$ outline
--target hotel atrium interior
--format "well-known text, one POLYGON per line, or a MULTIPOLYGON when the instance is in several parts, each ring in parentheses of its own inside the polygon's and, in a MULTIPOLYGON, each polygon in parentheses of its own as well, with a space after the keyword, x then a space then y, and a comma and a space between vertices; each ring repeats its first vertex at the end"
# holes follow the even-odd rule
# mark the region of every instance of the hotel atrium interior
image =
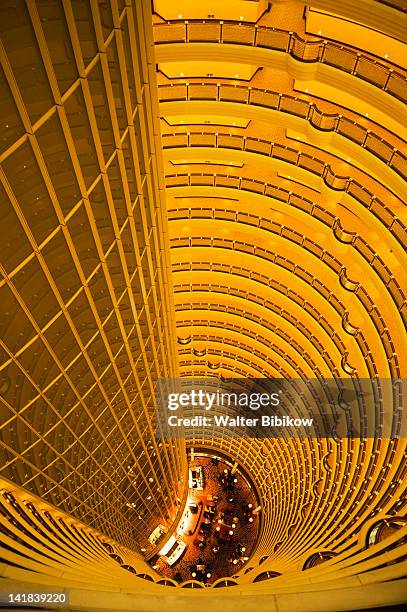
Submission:
POLYGON ((338 612, 344 610, 402 610, 407 602, 406 424, 406 332, 406 73, 407 3, 401 0, 214 0, 1 0, 0 263, 0 608, 156 612, 231 612, 240 606, 248 612, 338 612), (196 379, 215 381, 234 379, 390 380, 398 383, 374 405, 358 403, 364 425, 390 412, 392 432, 381 436, 266 437, 230 436, 221 428, 209 427, 183 437, 164 437, 157 428, 156 387, 158 379, 196 379))

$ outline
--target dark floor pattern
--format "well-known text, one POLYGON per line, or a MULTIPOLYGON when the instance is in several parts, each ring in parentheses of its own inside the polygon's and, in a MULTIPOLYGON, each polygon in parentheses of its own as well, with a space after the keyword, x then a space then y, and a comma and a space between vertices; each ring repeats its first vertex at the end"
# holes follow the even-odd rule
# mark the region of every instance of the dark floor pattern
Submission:
POLYGON ((209 584, 222 577, 228 577, 239 574, 251 555, 257 539, 259 528, 259 512, 254 512, 259 504, 254 492, 244 477, 238 473, 231 474, 231 467, 220 460, 199 456, 190 463, 190 468, 203 467, 205 479, 204 491, 190 490, 189 502, 198 504, 198 512, 195 516, 200 516, 198 521, 191 519, 193 531, 192 536, 185 532, 180 538, 188 545, 182 556, 173 566, 169 566, 163 559, 152 559, 151 564, 164 576, 182 582, 193 579, 209 584), (204 515, 207 503, 212 504, 213 513, 204 515), (197 570, 197 565, 206 567, 197 570))

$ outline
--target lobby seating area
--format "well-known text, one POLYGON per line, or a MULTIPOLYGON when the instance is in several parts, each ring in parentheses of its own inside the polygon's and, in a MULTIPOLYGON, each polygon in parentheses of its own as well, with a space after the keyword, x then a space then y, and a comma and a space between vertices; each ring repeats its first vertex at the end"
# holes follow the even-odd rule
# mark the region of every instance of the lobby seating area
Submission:
POLYGON ((182 556, 175 564, 169 565, 164 558, 155 557, 149 562, 157 572, 178 582, 194 579, 209 585, 221 577, 227 577, 237 575, 248 561, 256 544, 260 526, 260 513, 258 499, 256 493, 241 472, 233 472, 232 466, 219 459, 212 457, 197 456, 190 462, 189 469, 195 469, 199 466, 203 467, 204 479, 204 490, 189 490, 189 506, 197 504, 197 513, 191 513, 182 537, 187 546, 182 556))

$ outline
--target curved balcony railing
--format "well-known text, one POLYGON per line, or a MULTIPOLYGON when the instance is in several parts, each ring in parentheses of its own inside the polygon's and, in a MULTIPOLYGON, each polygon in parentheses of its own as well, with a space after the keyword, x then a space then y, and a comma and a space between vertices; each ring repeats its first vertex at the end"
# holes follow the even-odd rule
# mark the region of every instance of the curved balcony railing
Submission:
MULTIPOLYGON (((225 148, 244 151, 282 160, 320 176, 328 186, 335 190, 344 191, 359 202, 373 214, 392 234, 404 248, 406 241, 406 228, 389 207, 376 198, 372 193, 353 178, 339 176, 334 173, 330 165, 314 157, 293 148, 270 142, 266 140, 223 133, 190 132, 186 133, 163 134, 163 149, 186 147, 204 147, 225 148)), ((352 240, 343 236, 344 232, 336 227, 335 231, 338 238, 346 243, 352 240)))
POLYGON ((235 44, 268 49, 287 53, 297 60, 304 62, 318 62, 328 65, 364 80, 404 102, 407 100, 407 79, 404 74, 377 60, 368 55, 343 45, 328 40, 307 40, 295 33, 277 28, 250 24, 246 22, 190 20, 188 21, 174 21, 155 24, 154 29, 155 44, 186 43, 206 43, 235 44))
POLYGON ((377 0, 375 1, 381 4, 384 4, 390 7, 398 10, 403 12, 407 12, 407 5, 405 0, 377 0))
MULTIPOLYGON (((346 231, 341 227, 339 218, 313 202, 295 193, 266 182, 234 175, 201 173, 192 173, 188 174, 173 174, 165 176, 167 188, 188 186, 223 187, 248 191, 280 200, 314 217, 331 229, 338 240, 347 244, 351 244, 361 256, 377 274, 389 292, 402 318, 404 318, 405 310, 405 296, 395 277, 385 263, 365 240, 355 233, 346 231)), ((362 289, 359 285, 356 291, 362 302, 369 312, 370 317, 378 328, 382 338, 387 335, 383 320, 379 323, 376 319, 377 310, 367 294, 363 294, 362 289)), ((250 225, 270 229, 273 224, 265 218, 260 220, 256 215, 252 215, 253 219, 250 225)), ((327 262, 337 274, 341 274, 343 266, 340 261, 330 256, 327 262)), ((224 220, 239 221, 242 217, 243 213, 229 211, 224 220)), ((169 211, 171 220, 184 218, 184 212, 169 211)), ((281 233, 291 239, 295 232, 285 227, 281 233)), ((213 218, 213 209, 208 209, 206 214, 206 218, 213 218)), ((316 244, 311 250, 315 254, 321 248, 316 244)), ((245 217, 250 218, 250 214, 245 212, 245 217)), ((303 236, 300 243, 304 247, 303 236)), ((307 240, 308 245, 313 241, 307 240)))
MULTIPOLYGON (((280 255, 276 256, 274 252, 240 240, 211 237, 181 237, 171 238, 171 248, 206 247, 224 249, 241 253, 248 253, 265 260, 270 261, 286 269, 291 273, 303 279, 309 277, 309 273, 280 255)), ((391 377, 397 379, 400 375, 399 363, 390 334, 384 323, 381 313, 375 308, 372 320, 387 358, 391 377)), ((363 356, 370 376, 374 378, 378 376, 378 370, 369 345, 360 329, 355 335, 352 334, 363 356)), ((319 257, 335 272, 338 267, 338 260, 330 255, 328 256, 324 249, 311 240, 305 240, 302 245, 305 250, 319 257)), ((332 305, 339 314, 342 310, 340 302, 336 295, 326 287, 321 284, 320 280, 314 277, 312 284, 313 288, 332 305)), ((297 244, 300 235, 296 232, 291 233, 281 226, 282 231, 275 227, 273 232, 297 244)), ((371 311, 366 304, 370 299, 365 289, 360 285, 356 295, 370 317, 371 311)), ((200 214, 200 210, 194 212, 191 208, 188 212, 187 218, 193 218, 197 219, 208 218, 200 214)), ((260 220, 260 227, 268 231, 272 231, 271 224, 266 225, 260 220)), ((324 319, 320 317, 319 321, 321 325, 325 325, 324 319)), ((230 306, 224 305, 225 311, 230 312, 230 306)), ((221 211, 217 209, 215 218, 219 218, 218 216, 221 211)), ((347 318, 342 315, 342 323, 346 322, 347 318)), ((325 350, 323 358, 327 359, 328 355, 325 350)), ((267 326, 263 319, 261 324, 267 326)), ((349 333, 347 329, 343 326, 344 330, 349 333)), ((251 274, 256 275, 252 270, 251 274)), ((253 225, 249 221, 248 225, 253 225)), ((221 308, 220 303, 217 308, 221 308)))
POLYGON ((407 180, 407 170, 406 157, 391 144, 367 128, 339 114, 330 114, 320 111, 314 103, 301 98, 264 89, 231 84, 206 82, 190 83, 163 84, 158 86, 160 102, 173 101, 206 101, 231 102, 262 107, 293 115, 306 120, 314 127, 319 130, 329 132, 335 132, 352 141, 372 153, 403 178, 407 180))
MULTIPOLYGON (((337 324, 329 322, 319 311, 317 317, 314 306, 301 295, 295 292, 292 286, 276 280, 251 268, 224 263, 198 262, 182 260, 173 264, 173 272, 187 272, 192 282, 191 274, 199 272, 219 272, 250 280, 258 286, 271 288, 279 294, 285 296, 294 303, 301 306, 313 319, 321 324, 321 334, 327 334, 334 344, 338 352, 342 356, 341 365, 343 370, 348 374, 354 374, 356 370, 348 365, 347 358, 348 354, 346 346, 337 331, 337 324)), ((332 293, 330 289, 325 286, 323 291, 319 290, 317 278, 298 265, 296 270, 302 279, 313 285, 324 299, 332 293)), ((327 349, 318 341, 317 349, 323 356, 328 367, 335 376, 338 370, 327 349)), ((341 320, 346 311, 342 301, 330 298, 330 305, 341 320)), ((304 334, 307 328, 294 315, 286 311, 285 315, 294 326, 301 325, 304 334)), ((265 344, 269 341, 263 335, 245 328, 244 332, 245 336, 256 338, 262 337, 265 344)), ((317 339, 310 331, 306 336, 313 342, 317 339)), ((178 286, 174 278, 174 293, 178 286)), ((226 281, 225 290, 229 288, 230 283, 226 281)), ((193 337, 189 336, 189 344, 193 337)), ((196 333, 193 340, 197 340, 196 333)), ((200 326, 201 322, 196 324, 200 326)))

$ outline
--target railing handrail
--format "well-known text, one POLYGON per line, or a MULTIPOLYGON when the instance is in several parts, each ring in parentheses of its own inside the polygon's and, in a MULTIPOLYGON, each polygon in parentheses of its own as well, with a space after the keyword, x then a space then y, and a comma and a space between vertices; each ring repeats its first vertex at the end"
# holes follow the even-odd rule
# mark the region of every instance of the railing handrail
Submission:
MULTIPOLYGON (((348 193, 368 210, 389 230, 396 240, 400 242, 401 245, 404 249, 405 243, 393 231, 393 226, 396 220, 399 222, 401 229, 407 230, 406 228, 394 213, 378 199, 362 186, 358 183, 348 177, 346 186, 342 190, 348 193), (349 193, 349 184, 355 184, 372 196, 369 205, 358 199, 351 193, 349 193), (383 208, 391 217, 391 222, 387 223, 376 211, 371 209, 373 203, 383 208)), ((212 177, 215 185, 217 177, 234 179, 239 180, 239 186, 244 182, 248 182, 260 185, 264 185, 265 190, 269 184, 265 181, 244 176, 219 173, 198 173, 181 173, 167 174, 165 178, 171 178, 187 176, 190 177, 212 177)), ((303 196, 284 188, 273 185, 276 190, 288 194, 289 199, 295 196, 311 204, 315 208, 320 208, 318 204, 315 204, 303 196)), ((320 175, 329 186, 330 185, 326 178, 330 172, 334 178, 342 178, 336 176, 329 165, 324 167, 324 172, 320 175)))
POLYGON ((376 0, 377 3, 383 4, 400 11, 404 13, 407 12, 407 6, 405 0, 376 0), (403 7, 404 4, 404 9, 403 7))
MULTIPOLYGON (((273 152, 273 147, 276 146, 285 150, 296 154, 297 158, 295 162, 287 158, 282 160, 295 165, 301 167, 299 163, 302 157, 319 162, 333 175, 335 179, 357 183, 362 189, 366 189, 352 178, 347 176, 339 176, 334 173, 329 163, 325 162, 317 157, 288 146, 252 136, 242 136, 238 134, 232 134, 224 132, 214 132, 193 131, 188 133, 182 132, 166 133, 162 134, 163 145, 163 149, 174 148, 165 146, 165 140, 172 137, 187 136, 189 142, 189 137, 198 136, 215 136, 215 145, 210 145, 206 144, 197 146, 213 146, 216 148, 230 148, 235 151, 235 147, 230 147, 218 144, 218 137, 224 137, 237 139, 241 139, 242 143, 241 151, 246 151, 246 142, 253 141, 269 145, 271 150, 269 154, 259 151, 257 153, 263 155, 274 157, 273 152)), ((309 171, 324 178, 324 172, 320 173, 310 169, 309 171)), ((186 146, 195 146, 188 143, 186 146)), ((256 153, 256 152, 252 150, 247 151, 256 153)))
MULTIPOLYGON (((365 188, 353 178, 348 176, 342 176, 335 174, 330 164, 322 160, 317 157, 301 151, 289 146, 252 136, 242 136, 238 134, 232 134, 224 132, 219 132, 189 131, 188 133, 180 132, 166 133, 162 134, 163 145, 163 149, 174 148, 165 146, 165 139, 173 137, 187 136, 187 139, 194 136, 215 136, 215 145, 210 145, 206 144, 197 146, 213 146, 216 148, 230 148, 234 150, 236 148, 218 144, 218 137, 224 137, 242 140, 242 146, 240 150, 245 151, 247 141, 254 141, 271 146, 269 154, 259 151, 256 153, 274 158, 273 151, 274 146, 296 154, 297 158, 295 162, 287 158, 283 161, 299 166, 300 161, 303 157, 323 164, 324 168, 328 170, 336 180, 341 180, 349 182, 353 182, 365 190, 365 188)), ((324 178, 324 172, 320 173, 310 169, 309 171, 324 178)), ((188 141, 186 146, 193 146, 188 141)), ((247 152, 255 152, 251 150, 247 152)))
MULTIPOLYGON (((403 72, 403 68, 388 60, 388 64, 392 63, 398 70, 384 63, 383 58, 375 59, 368 54, 334 41, 322 39, 314 39, 304 38, 295 32, 265 25, 259 25, 241 21, 205 19, 192 19, 188 20, 172 20, 154 24, 154 32, 159 32, 160 28, 173 25, 185 25, 185 30, 182 42, 189 43, 207 42, 209 44, 238 44, 246 46, 253 46, 288 53, 297 60, 313 63, 318 62, 329 65, 370 83, 396 98, 405 102, 407 99, 406 95, 400 95, 390 89, 391 81, 397 78, 407 82, 407 78, 403 72), (190 40, 191 25, 215 25, 219 30, 219 35, 216 42, 209 38, 190 40), (237 40, 225 40, 224 33, 224 26, 253 31, 253 41, 237 40), (259 43, 259 32, 271 32, 286 35, 287 40, 284 50, 281 46, 259 43), (328 61, 327 51, 331 49, 345 51, 353 60, 353 67, 347 67, 328 61), (365 77, 360 71, 361 62, 367 62, 379 68, 383 76, 382 80, 365 77), (312 47, 315 52, 313 57, 306 57, 307 51, 312 47)), ((155 39, 155 45, 179 43, 179 40, 165 40, 155 39)))
MULTIPOLYGON (((223 132, 188 131, 186 132, 162 133, 163 145, 163 149, 170 148, 174 148, 165 146, 165 141, 167 138, 184 136, 190 137, 197 136, 214 136, 216 141, 214 145, 216 149, 220 146, 217 141, 219 137, 224 137, 242 140, 242 146, 240 150, 245 151, 247 142, 252 141, 257 142, 271 146, 271 150, 268 156, 273 157, 273 147, 276 146, 287 151, 297 154, 297 159, 295 163, 287 158, 285 161, 299 165, 299 162, 302 157, 319 162, 332 173, 336 180, 343 180, 355 183, 363 189, 367 191, 361 184, 352 177, 337 175, 332 169, 331 165, 314 155, 300 151, 293 147, 269 140, 256 137, 251 135, 247 136, 243 136, 239 134, 234 134, 223 132)), ((323 173, 319 173, 313 170, 308 171, 323 177, 323 173)), ((228 147, 223 144, 221 148, 230 148, 235 149, 235 147, 228 147)), ((256 153, 263 155, 267 155, 261 150, 256 153)), ((195 146, 188 143, 186 146, 195 146)), ((198 145, 207 147, 209 145, 198 145)), ((249 152, 255 152, 250 149, 249 152)))
POLYGON ((158 86, 159 102, 182 101, 188 101, 192 100, 203 101, 230 102, 241 104, 253 104, 253 106, 265 107, 299 117, 307 121, 314 127, 322 131, 338 133, 372 153, 401 177, 407 178, 405 172, 394 164, 394 159, 399 157, 404 163, 407 159, 398 149, 371 130, 346 117, 341 114, 327 113, 319 110, 315 103, 299 97, 262 88, 226 83, 211 83, 206 81, 195 83, 165 83, 158 86), (190 95, 190 87, 216 88, 216 96, 207 97, 190 95), (251 100, 255 93, 268 94, 276 97, 276 105, 261 103, 251 100), (245 98, 241 100, 235 98, 229 99, 221 95, 222 90, 238 90, 247 91, 245 98), (288 100, 302 103, 306 112, 299 113, 286 108, 282 108, 282 103, 288 100), (183 87, 185 91, 181 97, 167 98, 160 96, 160 92, 165 89, 169 90, 183 87), (371 139, 376 139, 385 147, 388 159, 380 155, 371 146, 371 139), (349 123, 362 133, 362 138, 358 139, 349 132, 348 125, 349 123), (325 125, 321 125, 324 120, 328 120, 329 124, 325 121, 325 125))
MULTIPOLYGON (((353 246, 361 256, 375 271, 385 285, 395 304, 398 305, 398 298, 403 295, 402 289, 386 264, 372 248, 358 233, 345 231, 341 226, 339 218, 332 213, 326 214, 325 209, 302 196, 290 191, 267 182, 231 174, 217 173, 175 173, 164 176, 166 180, 173 178, 180 178, 183 182, 179 185, 166 185, 169 189, 177 187, 187 186, 208 187, 208 183, 194 183, 192 179, 200 177, 212 179, 212 186, 225 187, 240 190, 246 190, 242 185, 243 180, 247 190, 267 197, 272 197, 267 191, 268 187, 286 194, 287 199, 282 201, 289 203, 303 212, 308 212, 302 207, 298 206, 295 199, 296 197, 309 206, 308 214, 317 219, 332 230, 337 240, 353 246), (238 185, 217 185, 217 177, 237 180, 238 185), (263 185, 262 193, 254 189, 250 190, 248 184, 263 185), (389 280, 383 279, 383 270, 387 273, 389 280), (332 222, 328 222, 327 216, 332 222)), ((250 213, 243 211, 236 211, 236 215, 243 214, 250 217, 250 213)), ((333 258, 339 266, 338 270, 343 267, 340 261, 333 258)))
MULTIPOLYGON (((332 230, 337 240, 351 244, 362 258, 372 267, 387 289, 395 304, 398 305, 398 298, 403 295, 401 288, 382 259, 377 254, 368 243, 355 232, 347 232, 340 226, 340 222, 337 216, 329 212, 329 222, 326 214, 317 214, 326 210, 305 198, 299 198, 305 203, 309 204, 308 211, 304 211, 304 207, 300 207, 294 198, 295 194, 282 188, 277 189, 287 194, 287 199, 284 201, 317 219, 332 230), (390 281, 383 276, 384 271, 390 279, 390 281)), ((167 185, 169 189, 184 186, 208 186, 207 183, 194 183, 193 179, 200 176, 213 178, 213 185, 217 185, 216 178, 235 178, 239 180, 239 185, 219 185, 219 187, 227 187, 238 190, 245 189, 251 192, 259 193, 256 189, 252 190, 246 184, 242 189, 240 176, 223 174, 213 175, 202 173, 166 175, 166 179, 178 177, 184 181, 178 185, 167 185)), ((231 211, 225 208, 216 208, 217 212, 230 212, 235 214, 235 219, 223 219, 227 221, 242 221, 243 218, 247 219, 254 218, 258 219, 258 224, 254 227, 260 227, 268 231, 273 231, 272 227, 276 226, 275 233, 282 235, 285 226, 275 221, 271 221, 269 226, 266 219, 260 216, 243 211, 231 211), (262 222, 266 220, 266 225, 262 222)), ((382 340, 384 350, 389 359, 393 373, 397 378, 399 374, 399 364, 393 360, 394 352, 383 340, 383 333, 386 329, 382 315, 376 307, 375 311, 382 325, 382 331, 378 327, 377 322, 372 318, 374 324, 382 340)), ((213 207, 181 208, 169 209, 169 220, 176 220, 176 217, 171 218, 171 213, 180 210, 188 210, 188 218, 200 218, 207 219, 205 215, 199 217, 198 210, 213 210, 213 207)), ((366 300, 362 298, 361 294, 370 301, 369 296, 361 283, 355 283, 355 287, 347 289, 355 292, 363 307, 368 310, 366 300)), ((344 270, 343 264, 330 253, 325 262, 335 273, 342 274, 344 270)), ((274 197, 267 190, 268 186, 276 189, 273 184, 248 178, 246 182, 264 185, 263 194, 267 197, 274 197)), ((299 238, 296 242, 308 250, 307 246, 303 242, 303 235, 293 229, 286 237, 291 241, 294 234, 299 238)), ((211 241, 218 240, 222 242, 239 243, 232 238, 212 238, 211 241)), ((172 240, 192 240, 191 236, 178 237, 172 240)), ((262 251, 264 247, 255 247, 255 253, 262 251)), ((315 241, 307 240, 315 245, 315 241)), ((247 224, 251 226, 254 224, 249 222, 247 224)), ((369 314, 373 314, 370 309, 369 314)), ((202 240, 206 238, 201 236, 202 240)))

